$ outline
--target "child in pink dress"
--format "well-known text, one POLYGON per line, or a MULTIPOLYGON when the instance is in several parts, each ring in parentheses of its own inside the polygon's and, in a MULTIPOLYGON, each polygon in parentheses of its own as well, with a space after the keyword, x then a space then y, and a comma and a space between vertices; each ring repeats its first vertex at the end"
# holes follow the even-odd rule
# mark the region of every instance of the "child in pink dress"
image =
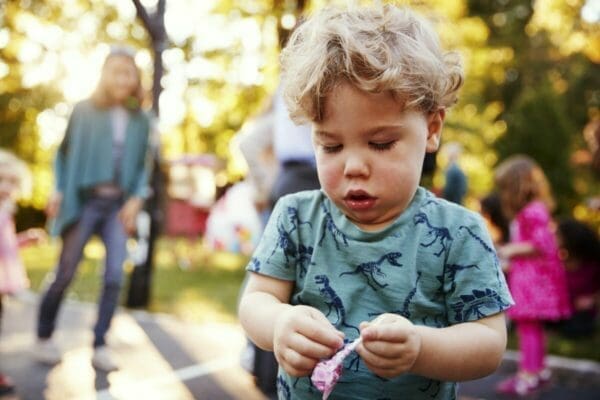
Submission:
MULTIPOLYGON (((40 240, 43 236, 41 229, 30 229, 17 235, 13 218, 16 206, 15 202, 18 196, 23 193, 29 179, 29 172, 25 163, 9 152, 0 149, 0 319, 2 314, 2 296, 8 294, 14 294, 26 288, 29 284, 19 253, 19 247, 40 240)), ((16 391, 10 378, 0 373, 0 396, 12 394, 16 391)))
POLYGON ((545 349, 544 322, 564 319, 569 317, 571 313, 565 271, 560 261, 558 248, 550 213, 554 205, 548 182, 542 170, 531 158, 521 155, 516 155, 504 161, 497 169, 496 176, 503 211, 511 221, 510 232, 510 242, 498 250, 499 257, 505 261, 508 284, 516 304, 506 313, 514 323, 519 342, 520 358, 518 374, 499 384, 497 388, 499 392, 524 395, 537 390, 550 376, 544 365, 545 349))

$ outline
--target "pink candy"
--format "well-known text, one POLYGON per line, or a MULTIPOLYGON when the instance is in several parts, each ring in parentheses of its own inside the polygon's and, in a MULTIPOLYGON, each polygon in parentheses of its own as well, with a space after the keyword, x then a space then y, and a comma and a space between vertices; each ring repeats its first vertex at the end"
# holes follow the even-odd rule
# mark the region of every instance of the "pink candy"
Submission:
POLYGON ((356 347, 360 342, 362 338, 359 338, 346 345, 331 358, 327 360, 320 361, 316 366, 311 376, 311 380, 315 387, 323 393, 323 400, 326 400, 333 390, 334 387, 341 376, 343 368, 343 361, 356 347))

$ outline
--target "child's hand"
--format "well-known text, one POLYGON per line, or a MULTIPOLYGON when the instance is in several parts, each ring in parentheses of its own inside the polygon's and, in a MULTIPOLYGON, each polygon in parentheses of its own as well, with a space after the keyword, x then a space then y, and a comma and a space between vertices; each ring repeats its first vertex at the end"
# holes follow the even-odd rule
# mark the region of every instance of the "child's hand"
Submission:
POLYGON ((391 378, 406 372, 412 368, 420 352, 421 346, 421 339, 414 326, 408 319, 396 314, 383 314, 372 322, 364 322, 360 324, 362 342, 357 348, 357 352, 371 371, 380 377, 391 378))
POLYGON ((279 364, 289 375, 297 377, 310 375, 319 359, 331 357, 343 344, 344 333, 337 331, 334 327, 321 312, 314 308, 301 305, 290 308, 279 316, 275 324, 273 339, 274 352, 279 364))
POLYGON ((30 228, 25 231, 18 234, 18 238, 19 246, 25 246, 33 244, 39 244, 45 242, 47 239, 47 235, 44 229, 38 228, 30 228))

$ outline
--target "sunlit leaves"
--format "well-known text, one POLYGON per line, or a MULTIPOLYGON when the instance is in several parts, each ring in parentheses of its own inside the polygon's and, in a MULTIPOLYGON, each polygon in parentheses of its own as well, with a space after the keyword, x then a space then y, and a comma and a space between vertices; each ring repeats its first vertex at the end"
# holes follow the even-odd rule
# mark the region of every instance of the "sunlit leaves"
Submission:
POLYGON ((565 56, 578 52, 583 52, 589 57, 595 61, 600 63, 600 21, 586 21, 580 17, 581 10, 585 2, 584 0, 539 0, 535 2, 535 13, 527 29, 527 31, 531 36, 541 31, 547 32, 552 42, 561 52, 565 56))

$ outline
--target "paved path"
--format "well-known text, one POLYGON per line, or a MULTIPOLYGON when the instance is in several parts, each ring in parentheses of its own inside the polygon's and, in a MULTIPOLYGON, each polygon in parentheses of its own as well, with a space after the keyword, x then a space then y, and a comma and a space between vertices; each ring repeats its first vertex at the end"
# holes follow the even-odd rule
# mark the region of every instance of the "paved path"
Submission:
POLYGON ((265 396, 255 388, 252 378, 239 365, 239 355, 246 341, 239 326, 234 324, 209 324, 197 325, 185 323, 169 316, 121 310, 116 314, 107 342, 114 349, 122 368, 118 371, 107 374, 95 370, 90 364, 92 335, 91 329, 95 316, 95 306, 66 300, 62 307, 55 338, 65 353, 61 363, 51 368, 36 362, 31 353, 34 337, 35 317, 37 297, 30 295, 20 299, 5 299, 5 306, 2 333, 0 337, 0 370, 10 375, 16 382, 20 400, 119 399, 172 400, 203 399, 239 399, 264 400, 265 396))
MULTIPOLYGON (((36 362, 30 352, 34 341, 35 315, 38 301, 35 295, 29 294, 19 299, 5 299, 5 312, 0 340, 0 370, 12 376, 18 385, 18 400, 109 400, 113 399, 176 400, 200 399, 219 400, 237 399, 252 400, 264 400, 269 399, 257 390, 250 375, 239 366, 240 354, 246 341, 240 327, 235 324, 189 324, 168 316, 120 309, 113 322, 108 342, 115 351, 122 368, 118 371, 108 374, 94 370, 90 363, 92 334, 91 329, 95 316, 95 305, 70 301, 64 302, 55 337, 65 353, 63 361, 52 368, 36 362)), ((600 364, 569 360, 552 357, 550 363, 555 372, 552 384, 530 399, 567 400, 600 400, 600 364)), ((482 399, 505 400, 511 397, 494 395, 493 385, 513 372, 515 367, 515 354, 508 351, 504 363, 497 373, 485 379, 461 384, 460 400, 482 399)))

